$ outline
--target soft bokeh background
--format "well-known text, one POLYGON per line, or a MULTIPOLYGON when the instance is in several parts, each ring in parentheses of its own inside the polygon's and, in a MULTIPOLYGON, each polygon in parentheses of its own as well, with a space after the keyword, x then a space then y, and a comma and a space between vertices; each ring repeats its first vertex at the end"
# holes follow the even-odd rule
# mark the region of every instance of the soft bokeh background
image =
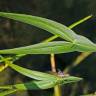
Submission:
MULTIPOLYGON (((91 14, 93 14, 93 18, 74 28, 73 30, 77 33, 85 36, 89 38, 94 42, 96 42, 96 21, 95 17, 96 9, 96 0, 0 0, 0 11, 8 12, 21 13, 44 17, 47 18, 57 21, 67 26, 68 26, 80 19, 85 17, 91 14)), ((16 47, 33 44, 40 42, 45 39, 53 35, 48 32, 32 26, 15 21, 0 17, 0 49, 11 48, 16 47)), ((94 53, 87 58, 77 66, 71 69, 70 72, 71 75, 83 77, 85 79, 79 84, 78 82, 78 86, 73 84, 66 85, 66 86, 62 88, 63 94, 65 96, 80 96, 80 94, 89 93, 95 92, 96 90, 96 54, 94 53), (71 95, 72 91, 73 93, 75 95, 71 95), (74 86, 74 88, 70 88, 74 86)), ((50 65, 50 58, 49 60, 50 55, 28 55, 16 62, 16 64, 18 64, 24 66, 24 67, 40 71, 49 71, 51 70, 50 65)), ((7 69, 0 73, 0 85, 17 83, 18 82, 25 82, 31 79, 25 77, 14 71, 9 68, 7 68, 7 69)), ((71 53, 63 54, 56 55, 56 65, 58 69, 64 70, 67 66, 71 64, 80 53, 76 52, 71 53)), ((53 90, 46 90, 42 91, 40 90, 36 90, 38 91, 33 91, 19 92, 11 96, 52 96, 48 94, 52 94, 53 90)))

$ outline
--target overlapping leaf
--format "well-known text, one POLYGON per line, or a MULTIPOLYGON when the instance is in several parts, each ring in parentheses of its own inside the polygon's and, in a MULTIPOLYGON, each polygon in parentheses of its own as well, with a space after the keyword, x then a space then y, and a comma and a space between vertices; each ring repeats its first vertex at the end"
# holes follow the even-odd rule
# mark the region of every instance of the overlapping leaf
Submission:
MULTIPOLYGON (((0 12, 0 16, 9 18, 15 20, 21 21, 21 22, 29 24, 45 30, 51 33, 64 39, 65 40, 69 41, 68 42, 62 41, 53 42, 45 43, 41 43, 33 45, 17 48, 2 50, 0 50, 0 54, 47 54, 56 53, 54 54, 70 52, 76 51, 83 52, 89 51, 94 52, 96 51, 96 45, 84 36, 78 35, 73 31, 67 27, 61 24, 51 20, 35 16, 20 14, 8 13, 0 12)), ((34 71, 24 68, 21 67, 11 63, 10 62, 9 66, 18 72, 22 74, 31 78, 36 79, 36 80, 26 83, 17 84, 13 85, 4 86, 0 86, 0 89, 8 89, 8 90, 1 93, 0 94, 0 95, 4 96, 8 94, 12 93, 18 90, 23 90, 42 89, 46 89, 51 88, 59 84, 61 85, 64 84, 76 82, 82 79, 77 77, 72 76, 64 77, 61 78, 61 77, 56 76, 45 73, 34 71)))
MULTIPOLYGON (((43 81, 42 84, 40 82, 39 84, 43 85, 44 84, 45 85, 46 84, 46 88, 47 86, 47 84, 50 85, 48 83, 44 83, 45 82, 47 81, 51 83, 52 86, 51 87, 56 85, 57 84, 64 84, 74 82, 76 82, 82 79, 77 77, 72 76, 68 76, 62 77, 57 76, 46 73, 38 72, 39 71, 34 71, 21 67, 17 65, 13 64, 10 63, 9 66, 13 69, 22 74, 28 77, 30 77, 34 79, 40 80, 41 81, 42 80, 43 81), (30 72, 30 76, 29 74, 30 72)), ((35 84, 37 82, 36 80, 35 84)))
POLYGON ((42 43, 30 46, 18 48, 6 50, 0 50, 0 53, 3 54, 48 54, 55 53, 53 54, 63 53, 76 51, 83 52, 95 52, 96 50, 96 45, 90 41, 90 40, 83 36, 79 35, 78 35, 70 29, 67 27, 61 24, 51 20, 35 16, 21 14, 9 13, 0 12, 0 16, 9 18, 15 20, 21 21, 21 22, 36 26, 37 27, 41 28, 48 31, 48 32, 52 32, 51 33, 56 35, 66 40, 71 41, 69 42, 56 42, 46 43, 42 43))
POLYGON ((56 79, 56 76, 49 74, 41 72, 31 70, 21 67, 17 65, 13 64, 10 63, 9 66, 13 69, 22 74, 28 77, 38 80, 48 80, 48 78, 52 80, 53 78, 53 80, 56 79))
MULTIPOLYGON (((74 23, 67 27, 71 29, 77 26, 91 18, 92 18, 92 15, 90 15, 86 17, 82 19, 81 19, 78 21, 74 23)), ((48 42, 52 41, 58 37, 59 36, 55 35, 51 37, 50 37, 43 41, 48 42)))
POLYGON ((16 89, 11 89, 13 90, 8 90, 1 92, 0 91, 0 96, 8 96, 8 95, 17 91, 16 89))
POLYGON ((76 50, 80 52, 96 52, 96 44, 95 44, 87 38, 83 36, 79 35, 77 35, 76 38, 74 45, 75 47, 76 45, 76 50))
POLYGON ((73 44, 72 43, 63 41, 59 41, 55 42, 41 43, 37 44, 28 46, 16 48, 4 50, 0 50, 0 54, 47 54, 56 53, 54 54, 61 53, 71 52, 75 51, 75 49, 73 46, 72 48, 73 44))
POLYGON ((49 54, 54 53, 55 54, 64 53, 76 51, 83 52, 96 52, 96 45, 94 44, 90 41, 84 37, 83 38, 83 35, 81 39, 81 35, 78 39, 78 41, 71 43, 73 42, 58 41, 51 42, 45 43, 41 43, 28 46, 16 48, 10 49, 0 50, 0 54, 49 54), (83 41, 84 39, 84 42, 79 42, 82 41, 83 41))
POLYGON ((34 80, 26 83, 17 84, 11 85, 0 86, 0 89, 6 89, 10 90, 14 89, 19 90, 33 90, 42 89, 46 89, 51 88, 59 84, 60 85, 64 84, 77 82, 81 80, 82 79, 77 77, 71 76, 67 77, 61 78, 58 77, 58 79, 52 80, 50 79, 46 80, 42 81, 44 80, 40 81, 42 80, 38 81, 34 80), (60 80, 59 81, 59 79, 60 79, 60 80))
POLYGON ((21 14, 10 13, 0 12, 0 16, 9 18, 15 20, 28 24, 32 25, 45 30, 49 32, 62 38, 69 41, 73 41, 75 38, 76 34, 70 29, 62 24, 56 22, 51 20, 40 17, 34 16, 29 15, 21 14))
POLYGON ((51 88, 59 84, 60 85, 70 83, 77 82, 81 80, 81 78, 72 76, 66 76, 68 77, 64 76, 66 77, 61 77, 49 74, 40 72, 27 69, 11 63, 8 65, 13 69, 22 74, 31 78, 35 79, 37 79, 26 83, 17 84, 11 85, 0 86, 0 89, 4 89, 8 90, 0 93, 2 96, 4 96, 10 94, 19 90, 31 90, 42 89, 46 89, 51 88))

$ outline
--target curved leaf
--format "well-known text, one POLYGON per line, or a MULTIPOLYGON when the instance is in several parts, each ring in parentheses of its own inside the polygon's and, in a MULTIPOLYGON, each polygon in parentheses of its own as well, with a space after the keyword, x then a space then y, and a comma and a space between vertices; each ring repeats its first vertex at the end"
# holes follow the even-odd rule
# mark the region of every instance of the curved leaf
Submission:
POLYGON ((4 12, 0 12, 0 16, 8 18, 22 22, 28 24, 32 25, 45 30, 49 32, 62 38, 69 41, 73 41, 75 38, 76 34, 69 28, 65 26, 64 25, 51 20, 40 17, 28 15, 23 14, 9 13, 4 12))
POLYGON ((71 76, 66 77, 61 78, 59 77, 58 79, 54 80, 47 80, 49 81, 46 80, 42 81, 44 80, 40 81, 36 81, 36 80, 29 82, 25 83, 17 84, 12 85, 0 86, 0 89, 2 89, 7 88, 5 89, 10 88, 10 90, 16 89, 17 90, 33 90, 42 89, 46 89, 51 88, 57 85, 59 85, 71 83, 77 82, 81 80, 82 79, 77 77, 71 76), (3 87, 4 87, 5 88, 3 88, 3 87))
MULTIPOLYGON (((67 27, 71 29, 77 26, 91 18, 92 18, 92 15, 90 15, 86 17, 82 19, 81 19, 78 21, 74 23, 67 27)), ((45 42, 49 42, 57 38, 59 36, 55 35, 51 37, 50 37, 45 40, 45 42)))
POLYGON ((55 54, 64 53, 77 51, 82 52, 96 52, 96 45, 90 41, 90 40, 83 36, 79 36, 78 34, 76 41, 75 39, 75 42, 71 43, 72 42, 58 41, 44 43, 40 43, 28 46, 16 48, 10 49, 0 50, 0 54, 49 54, 53 53, 55 54))
POLYGON ((53 75, 46 73, 35 71, 25 68, 21 67, 17 65, 13 64, 10 63, 9 66, 16 71, 28 77, 38 80, 51 80, 49 79, 53 80, 58 78, 57 77, 53 75))
POLYGON ((8 90, 1 92, 0 91, 0 96, 8 96, 8 95, 17 91, 18 90, 14 89, 12 90, 8 90))
POLYGON ((82 52, 96 52, 96 44, 95 44, 87 38, 83 36, 79 35, 77 35, 76 38, 76 42, 77 43, 73 44, 77 46, 75 47, 77 51, 82 52))
POLYGON ((0 89, 4 89, 11 90, 15 89, 18 90, 32 90, 45 89, 51 88, 55 86, 55 84, 52 80, 48 81, 38 81, 34 80, 26 83, 23 83, 11 85, 0 86, 0 89))
MULTIPOLYGON (((90 41, 90 40, 83 36, 78 35, 72 31, 72 30, 65 26, 61 24, 51 20, 35 16, 20 14, 12 13, 0 12, 0 16, 9 18, 15 20, 22 21, 20 22, 26 23, 32 25, 33 25, 40 28, 49 31, 47 32, 51 32, 51 33, 56 35, 56 37, 59 36, 64 39, 72 42, 72 44, 68 44, 70 43, 68 41, 67 44, 69 46, 66 46, 66 43, 63 47, 56 45, 58 46, 54 46, 54 48, 52 47, 53 45, 50 48, 50 46, 50 43, 49 45, 50 49, 49 47, 48 49, 48 45, 45 49, 44 46, 46 46, 46 43, 43 47, 42 49, 41 47, 41 50, 39 46, 39 49, 31 49, 34 47, 32 45, 31 47, 29 46, 25 48, 23 47, 19 50, 18 48, 14 49, 7 50, 1 51, 0 52, 0 53, 4 54, 8 53, 9 54, 13 53, 11 54, 48 54, 55 53, 53 54, 62 53, 71 52, 75 51, 84 52, 89 52, 87 51, 95 52, 96 50, 96 45, 90 41), (75 48, 71 48, 71 45, 73 45, 73 47, 75 48), (10 52, 10 51, 14 51, 15 52, 10 52), (73 44, 75 42, 74 46, 73 44), (64 51, 63 49, 64 46, 64 51), (68 49, 66 48, 68 47, 68 49), (29 49, 30 47, 30 51, 29 49), (22 52, 21 50, 22 48, 22 52)), ((71 28, 72 28, 76 25, 72 24, 75 25, 70 27, 71 28)), ((87 17, 90 18, 90 17, 91 16, 87 17)), ((80 22, 82 22, 81 20, 80 22)), ((39 45, 41 46, 43 45, 39 45)))

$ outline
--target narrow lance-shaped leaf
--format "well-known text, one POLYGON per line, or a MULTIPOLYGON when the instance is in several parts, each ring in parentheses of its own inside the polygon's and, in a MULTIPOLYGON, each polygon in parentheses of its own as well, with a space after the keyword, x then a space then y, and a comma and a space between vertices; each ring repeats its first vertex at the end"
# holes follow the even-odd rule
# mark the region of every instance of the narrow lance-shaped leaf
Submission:
MULTIPOLYGON (((70 83, 77 82, 81 80, 81 78, 72 76, 58 77, 59 76, 50 75, 45 73, 34 71, 29 70, 21 67, 17 65, 13 64, 10 63, 9 66, 17 71, 22 74, 26 76, 30 77, 30 76, 31 74, 32 78, 36 79, 38 80, 35 80, 25 83, 10 85, 0 86, 0 89, 14 90, 16 91, 9 91, 8 95, 10 93, 11 93, 15 92, 19 90, 33 90, 42 89, 46 89, 51 88, 57 85, 60 85, 70 83), (39 75, 38 78, 37 77, 37 75, 39 75), (32 73, 33 71, 34 75, 32 73), (23 71, 24 73, 21 72, 23 71), (27 73, 26 75, 25 72, 27 73), (30 73, 28 73, 29 71, 30 73), (28 74, 29 74, 30 74, 29 76, 28 74), (39 77, 40 75, 40 79, 39 77), (36 78, 34 78, 35 76, 36 78), (22 71, 19 71, 20 70, 22 71)), ((4 91, 6 92, 2 94, 4 94, 8 91, 4 91)))
MULTIPOLYGON (((74 23, 67 27, 71 29, 77 26, 91 18, 92 18, 92 15, 90 15, 86 17, 82 19, 81 19, 78 21, 74 23)), ((59 36, 55 35, 51 37, 50 37, 43 41, 48 42, 52 41, 58 37, 59 36)))
POLYGON ((13 90, 13 89, 20 90, 32 90, 45 89, 51 88, 55 86, 57 84, 53 82, 55 81, 53 80, 48 80, 50 81, 44 80, 46 81, 40 81, 32 80, 32 81, 24 83, 17 84, 11 85, 0 86, 0 89, 4 89, 13 90))
MULTIPOLYGON (((91 16, 93 15, 88 15, 90 16, 85 17, 82 19, 81 19, 78 21, 74 23, 69 26, 67 26, 71 29, 84 22, 93 17, 91 16)), ((59 36, 55 35, 51 37, 50 37, 47 39, 42 42, 49 42, 57 38, 59 36)), ((17 54, 14 59, 13 61, 18 59, 26 55, 27 54, 17 54)), ((0 59, 0 61, 1 61, 1 60, 0 59)))
POLYGON ((41 84, 42 85, 43 83, 45 87, 46 85, 46 88, 49 88, 50 87, 50 88, 54 86, 60 84, 64 84, 69 83, 76 82, 82 79, 77 77, 71 76, 69 76, 61 77, 49 74, 36 71, 34 71, 21 67, 17 65, 13 64, 10 63, 9 65, 11 68, 24 75, 38 80, 42 80, 43 81, 42 84, 40 83, 36 83, 40 81, 34 81, 33 83, 33 81, 30 83, 34 84, 32 83, 41 84), (50 86, 47 85, 51 85, 51 87, 50 86))
MULTIPOLYGON (((42 82, 44 84, 43 82, 46 82, 46 81, 48 82, 51 83, 52 86, 51 87, 54 85, 54 86, 60 84, 72 83, 72 82, 76 82, 81 80, 81 78, 75 77, 74 76, 64 76, 64 77, 59 77, 59 76, 51 75, 52 74, 42 73, 42 72, 34 71, 24 68, 14 64, 9 64, 9 66, 18 72, 26 76, 30 77, 35 79, 44 81, 42 82), (54 84, 56 84, 54 85, 54 84), (53 84, 53 85, 52 84, 53 84)), ((48 83, 45 83, 47 85, 47 84, 49 85, 48 83)), ((37 83, 35 82, 35 83, 37 83)), ((42 84, 41 85, 42 85, 42 84)))
POLYGON ((14 89, 12 90, 8 90, 0 92, 0 96, 9 96, 9 94, 11 94, 17 91, 18 90, 14 89))
POLYGON ((32 25, 45 30, 49 32, 62 38, 69 41, 73 41, 75 38, 76 34, 69 28, 65 26, 64 25, 51 20, 40 17, 28 15, 23 14, 9 13, 4 12, 0 12, 0 16, 8 18, 22 22, 28 24, 32 25))
POLYGON ((53 41, 55 42, 41 43, 40 43, 28 46, 16 48, 10 49, 0 50, 0 54, 47 54, 56 53, 54 54, 60 53, 64 53, 71 52, 75 51, 75 48, 71 47, 73 46, 73 43, 62 41, 56 41, 58 42, 53 41))
POLYGON ((21 67, 17 65, 13 64, 10 63, 9 66, 16 71, 28 77, 38 80, 46 80, 51 79, 52 80, 57 79, 57 77, 53 75, 46 73, 35 71, 25 68, 21 67))
POLYGON ((80 79, 82 78, 71 76, 67 76, 69 77, 64 77, 62 78, 58 77, 58 79, 54 80, 48 80, 40 81, 36 81, 36 80, 25 83, 10 85, 0 86, 0 89, 5 89, 3 88, 10 90, 14 89, 19 90, 33 90, 42 89, 46 89, 51 88, 57 85, 61 85, 64 84, 77 82, 83 79, 80 79))
POLYGON ((87 38, 83 36, 79 35, 77 35, 76 38, 74 45, 77 51, 82 52, 96 52, 96 44, 95 44, 87 38))
MULTIPOLYGON (((71 30, 67 27, 61 24, 48 19, 42 18, 40 17, 27 15, 21 14, 8 13, 0 12, 0 16, 6 17, 11 19, 20 21, 25 23, 30 24, 43 29, 48 31, 63 38, 63 39, 73 42, 73 43, 76 42, 74 45, 75 45, 75 50, 72 50, 68 46, 68 50, 66 50, 62 51, 61 48, 62 50, 61 46, 60 48, 57 47, 56 49, 57 49, 55 52, 53 51, 52 50, 54 48, 51 48, 51 54, 52 53, 56 54, 54 53, 65 53, 65 51, 67 52, 78 51, 81 52, 85 52, 89 51, 94 52, 96 51, 96 45, 93 43, 88 39, 87 38, 76 34, 71 30), (59 48, 59 52, 58 51, 58 50, 59 48), (69 50, 69 49, 71 50, 69 51, 69 50)), ((44 54, 44 53, 46 54, 50 54, 50 51, 48 47, 47 53, 45 48, 44 51, 43 50, 42 53, 41 53, 40 52, 39 50, 32 50, 31 49, 32 53, 29 53, 31 52, 27 50, 28 54, 41 54, 43 53, 44 54), (38 51, 39 51, 38 53, 37 51, 38 51)), ((20 54, 27 54, 25 53, 24 53, 25 51, 22 53, 20 54)), ((9 53, 11 53, 10 51, 9 53)), ((5 52, 6 54, 6 51, 5 52)))
POLYGON ((71 42, 59 41, 50 42, 44 43, 40 43, 28 46, 16 48, 10 49, 0 50, 0 54, 49 54, 53 53, 55 54, 64 53, 76 51, 83 52, 96 52, 96 45, 89 40, 85 37, 83 36, 79 36, 78 34, 76 41, 72 43, 71 42))

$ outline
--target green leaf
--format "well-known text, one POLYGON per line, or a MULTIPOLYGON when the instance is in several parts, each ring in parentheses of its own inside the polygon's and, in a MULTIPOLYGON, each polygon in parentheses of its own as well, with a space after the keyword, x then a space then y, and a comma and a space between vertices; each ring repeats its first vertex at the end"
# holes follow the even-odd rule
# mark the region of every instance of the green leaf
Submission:
POLYGON ((83 36, 78 35, 75 37, 77 37, 75 41, 73 43, 69 42, 61 41, 57 41, 44 43, 40 43, 28 46, 16 48, 10 49, 0 50, 0 54, 49 54, 53 53, 55 54, 64 53, 77 51, 82 52, 96 52, 96 45, 90 41, 90 40, 83 36))
POLYGON ((8 95, 17 91, 16 89, 14 90, 15 89, 11 90, 7 90, 2 92, 0 92, 0 96, 10 96, 8 95))
POLYGON ((10 49, 0 50, 0 54, 48 54, 55 53, 53 54, 62 53, 72 52, 76 50, 77 49, 75 49, 71 46, 73 46, 73 43, 62 41, 56 41, 58 42, 53 41, 55 42, 41 43, 40 43, 28 46, 16 48, 10 49))
MULTIPOLYGON (((54 86, 59 84, 60 85, 70 83, 76 82, 81 80, 81 78, 72 76, 67 76, 61 77, 49 74, 40 72, 27 69, 14 64, 11 64, 10 62, 9 66, 13 69, 22 74, 31 78, 37 79, 36 80, 29 83, 26 83, 22 85, 23 84, 17 86, 17 83, 15 87, 17 90, 18 88, 18 86, 23 90, 25 90, 21 88, 25 88, 26 89, 25 85, 26 86, 28 87, 29 86, 28 90, 29 89, 32 88, 33 89, 40 88, 41 89, 45 89, 49 88, 54 87, 54 86), (35 81, 38 80, 40 81, 35 81)), ((4 87, 5 86, 1 87, 0 88, 5 89, 3 88, 7 89, 6 88, 8 89, 13 87, 11 86, 6 86, 4 87)))
POLYGON ((20 90, 33 90, 42 89, 46 89, 51 88, 55 86, 54 80, 46 81, 48 80, 43 81, 39 81, 33 80, 32 81, 25 83, 23 83, 11 85, 0 86, 0 89, 6 89, 10 90, 8 89, 13 90, 13 89, 20 90))
MULTIPOLYGON (((70 41, 70 42, 65 42, 61 44, 60 42, 57 42, 57 43, 56 42, 47 43, 45 44, 45 43, 41 43, 38 45, 36 44, 37 45, 27 46, 27 47, 22 47, 20 49, 19 48, 11 49, 10 50, 2 50, 0 51, 1 54, 51 54, 51 53, 58 54, 58 53, 66 53, 67 52, 79 51, 79 52, 88 52, 89 51, 89 52, 95 52, 96 51, 96 45, 89 40, 89 39, 86 38, 86 37, 81 36, 74 33, 71 29, 69 29, 69 28, 61 24, 54 21, 48 19, 42 18, 41 17, 37 17, 38 16, 24 15, 24 14, 16 14, 16 13, 5 13, 5 12, 0 12, 0 16, 2 16, 2 17, 6 17, 11 19, 16 20, 23 22, 23 23, 27 23, 27 24, 33 25, 37 27, 41 28, 48 31, 48 32, 51 32, 52 34, 55 34, 57 38, 59 36, 64 39, 70 41), (70 42, 72 42, 71 44, 70 42), (59 45, 58 43, 60 43, 59 45), (73 47, 72 46, 73 46, 73 47), (38 47, 38 48, 37 48, 38 47)), ((72 25, 71 26, 70 28, 73 28, 74 26, 77 25, 78 23, 72 25)), ((82 22, 81 20, 79 23, 82 22)), ((90 16, 88 18, 90 18, 90 16)), ((54 39, 54 38, 51 38, 54 39)), ((86 18, 85 18, 86 19, 86 18)))
MULTIPOLYGON (((84 22, 93 17, 91 16, 93 15, 90 15, 86 17, 82 19, 81 19, 78 21, 74 23, 67 27, 71 29, 77 26, 78 25, 79 25, 84 22)), ((57 38, 59 36, 55 35, 51 37, 50 37, 43 41, 43 42, 46 41, 44 42, 49 42, 57 38)))
POLYGON ((10 90, 16 89, 17 90, 33 90, 42 89, 46 89, 51 88, 57 85, 59 85, 71 83, 77 82, 81 80, 82 79, 77 77, 71 76, 67 76, 69 77, 62 77, 64 78, 58 77, 58 79, 52 80, 43 80, 45 81, 41 80, 43 81, 38 81, 34 80, 26 83, 16 84, 12 85, 0 86, 0 90, 1 89, 7 88, 5 89, 9 88, 8 89, 10 88, 10 90))
POLYGON ((69 28, 65 26, 64 25, 51 20, 40 17, 28 15, 23 14, 9 13, 4 12, 0 12, 0 16, 8 18, 22 22, 28 24, 32 25, 45 30, 49 32, 62 38, 69 41, 73 41, 75 38, 76 34, 69 28))
POLYGON ((38 80, 46 80, 51 79, 52 80, 57 79, 57 77, 53 75, 46 73, 35 71, 21 67, 17 65, 13 64, 10 63, 9 66, 16 71, 28 77, 38 80))
POLYGON ((12 85, 14 87, 19 90, 33 90, 44 89, 48 89, 54 87, 55 85, 54 81, 56 80, 52 80, 46 81, 48 80, 42 81, 37 81, 36 80, 26 83, 24 83, 12 85))
POLYGON ((76 49, 77 51, 82 52, 96 52, 96 44, 95 44, 87 38, 83 36, 79 35, 77 35, 76 38, 76 40, 74 45, 76 49), (75 46, 75 45, 76 45, 77 46, 75 46))
POLYGON ((82 78, 71 76, 66 76, 61 78, 59 77, 57 84, 58 85, 59 83, 59 85, 71 83, 77 82, 81 80, 82 80, 82 78))
MULTIPOLYGON (((41 81, 34 81, 30 82, 33 84, 29 84, 28 82, 28 84, 33 86, 34 84, 37 85, 38 85, 36 88, 39 86, 39 88, 45 88, 43 89, 48 88, 55 87, 53 86, 60 84, 58 85, 64 84, 76 82, 81 80, 81 78, 76 77, 72 76, 69 76, 61 77, 49 74, 40 72, 27 69, 14 64, 9 64, 10 67, 20 73, 24 75, 38 80, 43 80, 41 81)), ((15 87, 17 88, 16 85, 15 87)))
POLYGON ((10 85, 0 86, 0 89, 15 90, 13 91, 7 91, 9 92, 5 91, 2 93, 0 94, 6 94, 6 92, 9 94, 15 92, 19 90, 33 90, 42 89, 46 89, 51 88, 57 85, 60 85, 70 83, 77 82, 81 80, 81 78, 72 76, 66 76, 62 77, 51 75, 49 74, 36 71, 33 71, 19 66, 11 63, 9 65, 11 68, 24 75, 32 78, 36 79, 38 80, 34 80, 30 82, 18 84, 10 85))

